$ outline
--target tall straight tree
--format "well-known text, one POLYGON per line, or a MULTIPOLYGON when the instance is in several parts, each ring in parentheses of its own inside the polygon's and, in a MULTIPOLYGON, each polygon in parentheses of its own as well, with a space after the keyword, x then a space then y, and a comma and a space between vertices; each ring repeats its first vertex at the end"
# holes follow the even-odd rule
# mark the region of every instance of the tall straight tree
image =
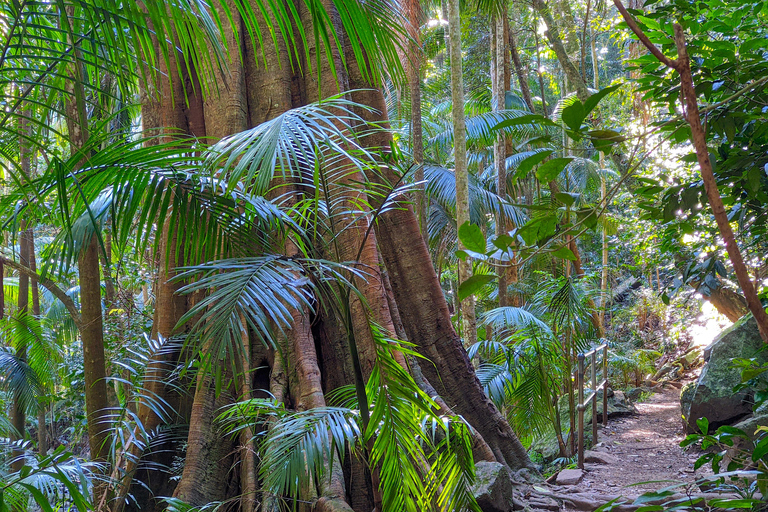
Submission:
MULTIPOLYGON (((470 222, 469 207, 469 186, 466 141, 466 124, 464 108, 464 89, 462 60, 460 4, 459 0, 447 0, 448 14, 449 50, 450 55, 452 114, 454 141, 454 167, 456 186, 456 215, 457 231, 470 222)), ((477 341, 474 297, 470 295, 461 301, 461 308, 464 344, 469 347, 477 341)), ((458 268, 459 272, 459 282, 462 283, 472 276, 471 260, 467 257, 459 260, 458 268)), ((459 238, 458 247, 460 251, 466 249, 459 238)))

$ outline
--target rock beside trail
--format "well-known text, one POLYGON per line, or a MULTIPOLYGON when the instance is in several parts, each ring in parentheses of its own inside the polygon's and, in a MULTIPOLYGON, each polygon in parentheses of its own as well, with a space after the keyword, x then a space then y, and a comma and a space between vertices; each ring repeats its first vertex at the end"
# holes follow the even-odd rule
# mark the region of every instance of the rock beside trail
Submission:
POLYGON ((733 426, 743 431, 754 440, 757 438, 756 431, 760 427, 768 427, 768 403, 764 403, 755 411, 753 415, 737 423, 733 426))
POLYGON ((600 464, 608 464, 613 465, 618 464, 619 460, 618 458, 603 451, 598 451, 586 450, 584 453, 584 458, 585 462, 589 463, 600 464))
POLYGON ((582 479, 584 475, 583 471, 579 469, 563 469, 557 476, 555 483, 558 485, 575 485, 579 483, 582 479))
POLYGON ((475 497, 482 512, 511 512, 513 509, 513 501, 514 487, 509 470, 506 466, 497 462, 491 462, 481 461, 475 464, 476 477, 475 483, 472 487, 472 493, 475 497))
POLYGON ((768 361, 768 353, 759 351, 763 345, 756 322, 751 315, 747 315, 730 327, 722 331, 713 342, 704 351, 705 363, 698 381, 682 389, 681 394, 681 408, 684 427, 688 433, 699 431, 695 421, 702 417, 708 418, 711 430, 722 425, 730 425, 752 413, 752 403, 753 390, 743 389, 735 393, 732 389, 741 382, 740 369, 732 367, 732 358, 755 358, 762 362, 768 361))

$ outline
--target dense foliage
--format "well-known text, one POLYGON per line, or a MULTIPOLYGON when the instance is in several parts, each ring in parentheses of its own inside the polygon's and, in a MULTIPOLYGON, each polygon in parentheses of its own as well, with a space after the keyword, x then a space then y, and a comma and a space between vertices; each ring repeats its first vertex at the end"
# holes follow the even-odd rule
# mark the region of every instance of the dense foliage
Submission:
MULTIPOLYGON (((657 361, 679 360, 694 349, 689 331, 707 301, 730 322, 768 303, 768 125, 767 8, 763 3, 719 0, 617 3, 568 1, 434 3, 347 0, 146 2, 9 0, 0 4, 0 299, 0 510, 310 510, 479 510, 473 490, 476 463, 493 462, 537 473, 573 463, 576 436, 574 374, 578 354, 608 342, 611 386, 629 389, 653 382, 657 361), (706 194, 706 155, 735 241, 725 247, 722 220, 706 194), (695 99, 682 88, 681 43, 689 56, 695 99), (689 101, 699 104, 706 154, 702 155, 689 101)), ((714 446, 750 439, 726 470, 757 470, 758 479, 735 482, 743 508, 760 507, 768 439, 702 424, 704 433, 687 440, 714 446)), ((722 455, 710 455, 700 463, 721 464, 722 455)))

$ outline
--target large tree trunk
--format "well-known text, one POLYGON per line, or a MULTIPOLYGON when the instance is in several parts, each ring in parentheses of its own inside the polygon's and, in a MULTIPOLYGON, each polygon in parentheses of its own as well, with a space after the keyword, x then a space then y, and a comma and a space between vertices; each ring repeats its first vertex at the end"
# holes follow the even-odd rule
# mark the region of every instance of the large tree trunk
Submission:
POLYGON ((83 346, 85 399, 88 418, 88 432, 91 460, 102 462, 106 461, 110 448, 108 443, 110 435, 109 406, 107 393, 106 372, 103 333, 99 255, 99 246, 97 238, 93 235, 78 259, 80 290, 80 297, 83 325, 81 336, 83 346))

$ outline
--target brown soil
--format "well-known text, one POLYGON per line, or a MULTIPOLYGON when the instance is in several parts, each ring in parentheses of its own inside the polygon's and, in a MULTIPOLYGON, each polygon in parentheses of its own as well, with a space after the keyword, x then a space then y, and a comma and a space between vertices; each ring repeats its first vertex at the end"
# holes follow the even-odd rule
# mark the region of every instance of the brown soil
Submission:
POLYGON ((706 467, 694 472, 694 464, 700 453, 695 447, 683 449, 678 445, 685 437, 682 427, 679 398, 679 389, 668 387, 654 394, 646 401, 636 404, 638 414, 609 420, 608 427, 599 431, 599 444, 595 450, 607 452, 619 460, 618 464, 585 464, 586 473, 578 488, 585 491, 614 496, 634 497, 648 491, 657 490, 676 483, 690 483, 707 472, 706 467))

